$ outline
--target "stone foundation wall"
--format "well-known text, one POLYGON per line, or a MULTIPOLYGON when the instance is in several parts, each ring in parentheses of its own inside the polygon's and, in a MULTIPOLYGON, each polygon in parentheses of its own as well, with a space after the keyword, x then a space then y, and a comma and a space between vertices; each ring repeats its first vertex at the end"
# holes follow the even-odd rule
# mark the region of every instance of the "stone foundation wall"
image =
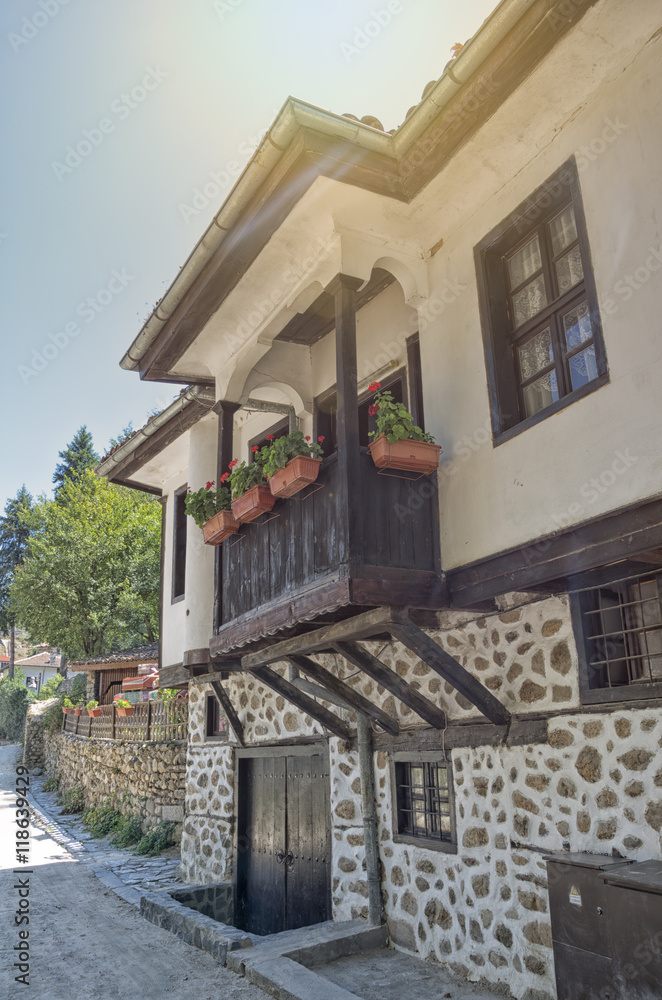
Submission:
POLYGON ((171 820, 178 824, 176 836, 180 835, 184 818, 186 747, 181 743, 132 743, 82 739, 71 734, 60 732, 44 738, 45 769, 49 776, 60 774, 60 789, 66 790, 78 785, 83 787, 86 809, 108 802, 124 814, 139 814, 143 816, 143 831, 147 832, 162 820, 171 820))
POLYGON ((24 741, 23 760, 24 765, 31 769, 42 767, 44 763, 44 743, 43 716, 58 699, 48 699, 48 700, 32 702, 28 707, 26 721, 24 741))
MULTIPOLYGON (((553 1000, 555 991, 544 852, 580 851, 608 854, 614 849, 635 860, 662 857, 662 707, 580 709, 577 652, 566 597, 531 601, 527 595, 508 595, 497 614, 488 617, 448 612, 434 638, 518 715, 541 711, 559 713, 549 719, 547 741, 533 746, 455 749, 451 752, 457 843, 454 854, 399 841, 393 830, 393 794, 389 755, 376 752, 374 762, 384 905, 392 940, 398 946, 432 961, 446 963, 471 981, 483 980, 523 1000, 553 1000)), ((185 831, 182 843, 183 866, 189 881, 207 883, 232 878, 234 738, 223 744, 206 742, 204 724, 205 690, 191 688, 185 831)), ((330 738, 333 918, 338 921, 368 915, 358 754, 342 740, 330 738)), ((322 733, 319 726, 252 678, 234 675, 225 683, 245 728, 246 742, 253 745, 322 733)), ((456 720, 478 715, 475 709, 399 643, 369 645, 396 672, 456 720)), ((403 728, 422 726, 421 720, 378 685, 334 656, 318 657, 326 666, 398 719, 403 728)), ((329 707, 352 723, 352 714, 329 707)))

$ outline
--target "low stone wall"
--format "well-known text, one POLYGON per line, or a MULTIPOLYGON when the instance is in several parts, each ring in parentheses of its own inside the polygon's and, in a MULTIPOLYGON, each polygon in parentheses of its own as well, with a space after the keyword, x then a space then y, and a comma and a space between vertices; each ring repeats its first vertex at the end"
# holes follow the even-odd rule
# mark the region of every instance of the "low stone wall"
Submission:
POLYGON ((75 786, 83 787, 86 809, 108 802, 123 814, 140 814, 144 817, 143 832, 153 828, 162 820, 171 820, 178 824, 175 837, 180 837, 184 816, 186 745, 180 742, 164 743, 134 743, 84 739, 68 733, 60 732, 44 737, 44 752, 45 770, 49 776, 60 775, 60 789, 65 791, 75 786))
POLYGON ((32 770, 43 766, 44 760, 44 743, 43 716, 57 699, 49 699, 42 701, 36 701, 30 704, 27 711, 24 744, 23 761, 24 765, 32 770))
POLYGON ((203 886, 186 886, 170 893, 172 898, 186 906, 218 921, 225 924, 234 925, 234 888, 231 882, 222 882, 203 886))

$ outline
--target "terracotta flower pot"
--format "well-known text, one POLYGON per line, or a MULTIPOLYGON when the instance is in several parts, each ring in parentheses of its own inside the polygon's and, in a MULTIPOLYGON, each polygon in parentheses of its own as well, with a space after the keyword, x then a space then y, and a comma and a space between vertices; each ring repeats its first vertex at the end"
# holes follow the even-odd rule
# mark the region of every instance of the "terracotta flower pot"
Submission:
POLYGON ((87 710, 88 714, 89 717, 96 718, 101 716, 101 710, 98 706, 97 708, 87 710))
POLYGON ((221 511, 212 516, 202 527, 203 535, 205 543, 212 546, 220 545, 225 539, 236 533, 239 529, 240 523, 233 515, 232 511, 221 511))
POLYGON ((68 715, 74 710, 70 707, 63 707, 62 710, 63 714, 68 715))
POLYGON ((82 709, 80 708, 75 708, 74 710, 74 714, 79 717, 82 713, 82 709))
POLYGON ((123 717, 131 717, 134 713, 134 705, 129 707, 117 707, 116 710, 118 716, 123 717))
POLYGON ((232 512, 235 518, 243 523, 248 523, 256 519, 263 513, 270 511, 274 507, 275 499, 267 484, 257 484, 232 502, 232 512))
POLYGON ((398 441, 392 444, 387 441, 386 437, 383 433, 368 446, 375 464, 379 468, 388 468, 427 474, 434 472, 438 468, 441 446, 431 443, 409 439, 398 441))
POLYGON ((316 481, 321 463, 321 459, 304 456, 296 456, 288 462, 286 466, 276 471, 270 478, 269 487, 273 495, 280 498, 290 498, 298 493, 306 486, 316 481))

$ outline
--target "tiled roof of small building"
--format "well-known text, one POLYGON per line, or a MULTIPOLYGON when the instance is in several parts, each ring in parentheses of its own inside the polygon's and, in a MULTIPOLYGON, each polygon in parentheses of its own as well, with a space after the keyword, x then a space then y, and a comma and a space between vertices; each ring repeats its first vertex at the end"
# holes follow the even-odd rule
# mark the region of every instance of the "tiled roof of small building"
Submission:
POLYGON ((136 647, 129 649, 114 652, 91 658, 74 661, 69 665, 74 668, 104 664, 143 661, 147 662, 158 658, 158 642, 150 644, 136 647))

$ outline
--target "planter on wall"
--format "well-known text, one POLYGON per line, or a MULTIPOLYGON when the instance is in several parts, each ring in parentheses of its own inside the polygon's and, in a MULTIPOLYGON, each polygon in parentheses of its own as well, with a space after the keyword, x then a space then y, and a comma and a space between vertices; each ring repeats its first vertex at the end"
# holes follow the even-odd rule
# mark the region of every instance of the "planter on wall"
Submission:
POLYGON ((79 716, 82 714, 82 709, 80 708, 75 708, 74 711, 74 715, 79 716))
POLYGON ((134 705, 127 708, 123 707, 116 707, 116 711, 118 716, 123 717, 131 717, 134 713, 134 705))
POLYGON ((89 717, 94 718, 100 717, 101 713, 101 709, 99 707, 94 709, 89 709, 87 710, 88 714, 89 717))
POLYGON ((390 444, 383 433, 368 446, 375 465, 381 469, 393 469, 429 474, 435 471, 438 466, 441 447, 435 444, 411 439, 403 440, 390 444))
POLYGON ((70 707, 63 707, 62 710, 63 714, 67 715, 71 713, 72 713, 73 709, 70 707))
POLYGON ((268 485, 257 484, 232 502, 232 513, 241 523, 248 523, 259 517, 263 513, 268 512, 274 507, 275 499, 268 485))
POLYGON ((321 463, 321 459, 304 456, 295 456, 282 468, 276 471, 269 480, 269 487, 272 494, 280 498, 290 498, 298 493, 306 486, 316 481, 321 463))
POLYGON ((240 523, 233 515, 233 511, 221 511, 212 516, 202 527, 204 542, 209 545, 214 546, 220 545, 225 539, 236 533, 239 529, 240 523))

